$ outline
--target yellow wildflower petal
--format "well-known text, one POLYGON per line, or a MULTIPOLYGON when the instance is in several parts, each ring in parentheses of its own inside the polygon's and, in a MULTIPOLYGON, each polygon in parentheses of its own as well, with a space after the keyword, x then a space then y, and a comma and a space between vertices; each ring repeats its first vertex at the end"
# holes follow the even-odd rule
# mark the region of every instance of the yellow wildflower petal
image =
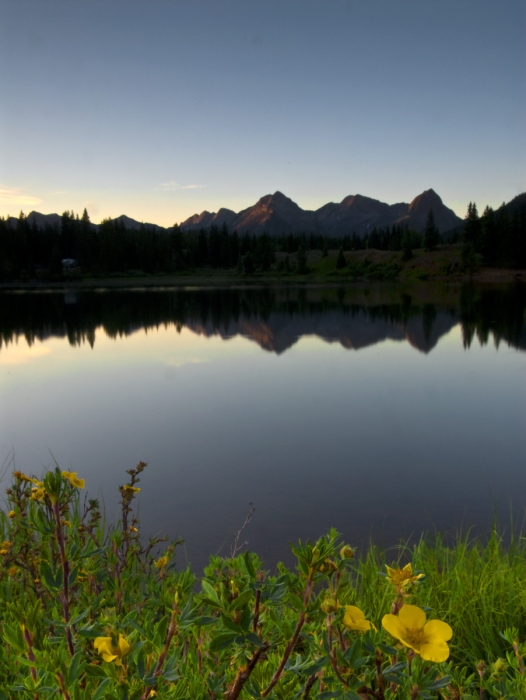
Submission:
POLYGON ((62 476, 67 479, 68 479, 72 486, 78 488, 85 488, 85 479, 81 479, 77 477, 77 473, 73 472, 63 471, 62 476))
POLYGON ((419 652, 423 660, 435 662, 439 663, 447 660, 449 656, 449 648, 446 642, 438 640, 433 642, 423 642, 420 646, 419 652))
MULTIPOLYGON (((100 652, 104 661, 109 662, 113 662, 111 661, 119 660, 118 659, 117 655, 109 653, 105 651, 101 651, 103 652, 100 652)), ((116 661, 117 666, 121 664, 116 661)))
POLYGON ((400 610, 398 614, 400 620, 407 628, 418 629, 423 628, 426 622, 426 613, 419 607, 414 605, 406 604, 400 610))
POLYGON ((16 516, 16 512, 14 510, 10 510, 8 514, 8 518, 12 519, 13 518, 16 516))
POLYGON ((391 614, 386 614, 382 619, 382 625, 387 632, 392 636, 397 639, 401 641, 405 628, 403 624, 399 618, 395 615, 391 614))
POLYGON ((343 619, 343 624, 350 629, 355 631, 364 632, 368 631, 371 627, 371 623, 365 618, 365 614, 357 606, 347 605, 345 608, 345 613, 343 619))
POLYGON ((424 631, 429 642, 431 643, 438 639, 448 642, 453 637, 453 631, 449 624, 437 619, 428 621, 424 626, 424 631))
POLYGON ((111 654, 111 644, 112 642, 111 637, 97 637, 94 641, 94 647, 97 652, 101 653, 104 651, 111 654))
POLYGON ((127 654, 131 651, 131 646, 127 641, 122 635, 119 635, 118 648, 119 652, 120 652, 119 656, 123 656, 127 654))

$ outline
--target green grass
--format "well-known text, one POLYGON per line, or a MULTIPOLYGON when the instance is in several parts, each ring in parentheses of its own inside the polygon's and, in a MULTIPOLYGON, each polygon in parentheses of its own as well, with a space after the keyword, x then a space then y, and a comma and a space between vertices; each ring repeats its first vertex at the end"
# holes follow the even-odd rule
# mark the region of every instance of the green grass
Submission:
MULTIPOLYGON (((418 587, 416 598, 418 604, 432 609, 430 616, 449 621, 455 632, 451 645, 452 657, 459 662, 473 664, 482 659, 488 661, 505 656, 509 646, 500 634, 507 628, 517 628, 521 639, 526 639, 526 540, 521 535, 506 547, 498 533, 493 531, 487 542, 459 536, 453 545, 447 545, 439 534, 434 540, 422 541, 412 549, 401 545, 399 549, 401 563, 412 561, 413 568, 425 572, 425 579, 418 587)), ((385 563, 392 565, 392 556, 372 545, 358 564, 356 574, 357 601, 378 620, 385 609, 388 593, 382 578, 378 576, 378 571, 385 571, 385 563)))
MULTIPOLYGON (((384 552, 373 544, 358 558, 333 529, 315 543, 305 542, 291 548, 297 560, 294 570, 279 564, 276 571, 268 571, 255 553, 233 551, 231 557, 212 557, 203 575, 175 568, 175 542, 160 556, 161 539, 145 542, 133 507, 145 463, 128 470, 129 483, 120 487, 122 516, 114 525, 106 523, 97 501, 80 499, 85 480, 57 468, 38 479, 15 471, 5 511, 0 514, 0 700, 94 700, 148 700, 153 688, 163 700, 262 698, 290 700, 337 698, 341 700, 473 700, 483 698, 526 698, 526 676, 524 669, 526 626, 526 538, 517 535, 506 547, 496 530, 484 541, 461 535, 451 544, 440 536, 384 552), (383 616, 398 613, 405 603, 425 609, 428 620, 439 619, 452 627, 453 636, 440 659, 430 657, 422 646, 414 654, 383 628, 383 616), (425 578, 396 586, 384 576, 386 563, 396 569, 408 564, 425 578), (370 630, 354 627, 345 618, 348 606, 358 606, 371 624, 370 630)), ((407 633, 426 634, 422 624, 407 633)))

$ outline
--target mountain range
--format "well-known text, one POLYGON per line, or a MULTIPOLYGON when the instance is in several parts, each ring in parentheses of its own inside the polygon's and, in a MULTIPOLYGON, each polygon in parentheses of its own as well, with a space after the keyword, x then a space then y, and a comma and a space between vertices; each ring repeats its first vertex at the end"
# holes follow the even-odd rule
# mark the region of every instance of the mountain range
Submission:
MULTIPOLYGON (((215 212, 204 211, 187 219, 180 224, 180 228, 187 231, 206 229, 214 225, 221 227, 224 223, 230 230, 236 230, 240 233, 249 232, 256 235, 266 232, 273 236, 288 233, 308 232, 335 237, 355 233, 361 237, 375 228, 403 224, 416 231, 423 231, 429 211, 433 209, 435 224, 442 233, 462 225, 463 221, 450 209, 444 205, 439 195, 433 189, 424 191, 409 203, 388 204, 359 194, 346 196, 340 203, 329 202, 316 210, 304 210, 279 191, 262 197, 252 206, 237 213, 227 208, 222 208, 215 212)), ((40 228, 48 227, 61 228, 61 217, 57 214, 43 214, 33 211, 27 217, 30 224, 40 228)), ((138 229, 144 226, 160 231, 170 230, 155 224, 138 222, 124 214, 112 220, 121 223, 127 228, 138 229)), ((6 224, 12 228, 16 227, 18 219, 9 216, 6 224)), ((92 223, 93 228, 99 227, 92 223)))
POLYGON ((346 196, 340 203, 329 202, 316 210, 303 210, 294 202, 279 191, 263 197, 254 205, 237 213, 223 207, 216 213, 204 211, 189 218, 180 224, 182 230, 196 230, 226 224, 229 229, 256 234, 266 232, 272 235, 304 231, 329 236, 341 236, 354 233, 363 236, 374 228, 403 224, 414 230, 420 231, 424 230, 429 211, 433 209, 435 224, 442 233, 462 224, 462 220, 450 209, 444 205, 439 195, 433 189, 424 191, 409 203, 388 204, 359 194, 346 196))

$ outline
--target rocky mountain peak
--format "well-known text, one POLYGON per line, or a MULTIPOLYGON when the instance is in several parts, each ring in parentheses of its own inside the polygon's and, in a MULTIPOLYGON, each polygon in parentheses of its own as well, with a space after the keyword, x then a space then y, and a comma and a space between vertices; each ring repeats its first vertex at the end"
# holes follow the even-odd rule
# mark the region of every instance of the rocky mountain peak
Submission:
POLYGON ((413 199, 409 206, 408 212, 419 212, 425 210, 425 214, 427 214, 431 208, 439 210, 438 209, 443 206, 442 198, 432 189, 428 189, 413 199))

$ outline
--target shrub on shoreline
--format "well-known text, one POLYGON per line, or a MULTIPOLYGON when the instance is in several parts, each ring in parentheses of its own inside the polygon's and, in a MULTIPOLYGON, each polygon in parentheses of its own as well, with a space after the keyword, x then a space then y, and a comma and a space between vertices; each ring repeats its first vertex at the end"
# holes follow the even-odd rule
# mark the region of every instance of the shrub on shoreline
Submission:
POLYGON ((314 543, 300 543, 292 549, 298 564, 293 572, 280 563, 274 575, 265 570, 256 554, 246 552, 231 558, 213 557, 199 581, 190 570, 177 571, 173 560, 178 542, 169 543, 161 556, 155 554, 159 539, 141 543, 140 525, 133 508, 144 463, 129 471, 129 482, 120 487, 122 516, 115 526, 105 525, 96 500, 79 497, 85 481, 72 472, 50 470, 40 479, 15 471, 8 495, 8 511, 0 514, 1 537, 0 556, 0 699, 59 698, 66 700, 144 700, 151 697, 172 699, 243 698, 374 700, 430 698, 526 698, 526 681, 524 672, 526 587, 525 547, 522 539, 506 551, 495 534, 485 546, 459 541, 455 547, 419 545, 401 554, 411 562, 397 562, 384 569, 381 553, 373 548, 359 561, 334 530, 314 543))

